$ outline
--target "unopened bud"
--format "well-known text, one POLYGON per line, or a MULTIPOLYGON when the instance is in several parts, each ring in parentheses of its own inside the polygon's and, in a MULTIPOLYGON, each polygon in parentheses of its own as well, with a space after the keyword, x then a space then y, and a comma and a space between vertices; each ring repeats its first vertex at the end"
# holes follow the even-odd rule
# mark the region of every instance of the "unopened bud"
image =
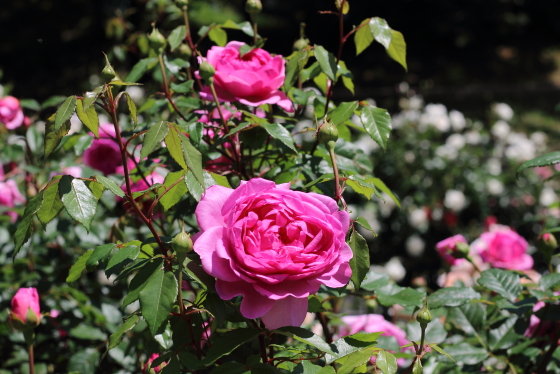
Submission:
POLYGON ((338 129, 331 121, 327 120, 319 127, 318 136, 318 138, 319 142, 325 145, 332 141, 332 142, 336 142, 338 139, 338 129))
POLYGON ((154 27, 152 31, 148 36, 149 46, 153 49, 159 54, 163 53, 166 44, 166 40, 164 36, 159 32, 157 28, 154 27))
POLYGON ((101 75, 105 83, 109 83, 110 82, 117 77, 117 75, 114 69, 110 63, 107 56, 105 54, 106 64, 101 73, 101 75))
POLYGON ((309 46, 309 41, 310 40, 305 37, 305 28, 306 24, 301 22, 300 27, 300 37, 293 45, 293 49, 294 51, 298 51, 303 49, 309 46))
POLYGON ((200 66, 199 71, 200 77, 206 81, 210 83, 214 82, 213 81, 213 77, 215 74, 215 69, 211 64, 206 61, 203 61, 200 66))
POLYGON ((188 234, 183 230, 173 238, 171 245, 173 250, 178 254, 184 255, 193 250, 193 243, 191 238, 189 234, 188 234))
POLYGON ((188 0, 175 0, 175 4, 180 8, 188 6, 188 0))
POLYGON ((184 44, 184 43, 179 46, 179 52, 180 56, 187 60, 191 58, 193 53, 192 54, 192 49, 190 48, 188 44, 184 44))
POLYGON ((262 9, 262 4, 260 0, 247 0, 245 5, 245 9, 247 13, 254 14, 260 13, 262 9))
POLYGON ((458 242, 454 245, 456 245, 456 251, 452 251, 451 253, 454 257, 459 259, 468 257, 470 252, 470 248, 468 244, 462 242, 458 242))
POLYGON ((428 305, 424 305, 417 314, 416 319, 420 324, 425 326, 425 325, 429 324, 432 320, 432 316, 427 306, 428 305))
POLYGON ((550 233, 545 233, 539 236, 537 246, 539 251, 544 255, 546 262, 550 262, 551 257, 553 256, 555 251, 558 246, 558 243, 554 235, 550 233))

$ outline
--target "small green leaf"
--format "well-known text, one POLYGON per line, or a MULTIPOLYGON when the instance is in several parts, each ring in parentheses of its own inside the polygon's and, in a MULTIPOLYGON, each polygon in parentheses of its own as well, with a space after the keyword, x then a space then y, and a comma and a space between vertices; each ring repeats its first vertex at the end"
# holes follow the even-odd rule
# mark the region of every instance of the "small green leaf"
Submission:
POLYGON ((132 262, 139 256, 140 250, 138 246, 134 245, 130 245, 119 249, 111 258, 108 262, 105 271, 107 278, 111 275, 116 273, 125 266, 132 262))
POLYGON ((465 333, 478 335, 480 330, 482 331, 486 318, 486 310, 480 303, 467 303, 462 306, 450 309, 448 315, 447 321, 457 328, 463 330, 465 333))
POLYGON ((425 297, 425 293, 416 290, 411 288, 405 288, 405 289, 394 294, 384 294, 380 289, 378 293, 378 297, 379 303, 385 306, 390 306, 394 304, 409 306, 418 306, 422 305, 422 302, 425 297))
POLYGON ((178 290, 177 281, 174 274, 169 271, 161 271, 154 274, 149 280, 145 286, 140 292, 139 297, 142 315, 147 323, 152 336, 156 335, 159 328, 169 317, 169 313, 172 311, 173 305, 176 299, 178 290))
POLYGON ((151 57, 153 58, 146 58, 142 59, 135 64, 130 72, 127 76, 125 80, 125 81, 130 82, 136 82, 143 76, 146 71, 150 69, 149 65, 155 62, 157 62, 157 58, 155 57, 151 57))
POLYGON ((181 45, 186 36, 186 28, 183 24, 174 29, 169 35, 168 40, 171 52, 172 51, 173 51, 181 45))
POLYGON ((57 106, 63 103, 66 98, 66 97, 58 95, 55 95, 50 97, 41 104, 41 109, 44 109, 53 106, 57 106))
POLYGON ((108 177, 97 175, 95 175, 95 178, 99 183, 119 197, 123 198, 125 195, 123 191, 114 180, 108 177))
POLYGON ((98 246, 92 251, 92 253, 86 262, 86 269, 92 269, 96 267, 100 261, 106 261, 107 257, 109 256, 111 252, 117 245, 112 243, 98 246))
POLYGON ((198 182, 202 187, 204 192, 204 179, 202 171, 202 156, 200 152, 191 144, 189 140, 182 132, 179 136, 181 140, 185 160, 190 172, 192 173, 198 182))
POLYGON ((344 86, 353 94, 354 94, 354 88, 353 77, 350 71, 348 70, 344 61, 340 60, 339 63, 337 71, 337 77, 342 74, 342 81, 344 86))
POLYGON ((173 83, 172 82, 170 86, 174 92, 181 93, 187 93, 191 91, 192 91, 194 80, 189 80, 187 81, 179 84, 173 83))
POLYGON ((480 277, 477 281, 480 285, 492 291, 494 291, 513 302, 518 296, 522 289, 520 281, 519 275, 511 271, 500 269, 490 269, 482 272, 480 277))
POLYGON ((83 102, 82 98, 76 101, 76 113, 81 122, 99 139, 99 119, 96 111, 94 106, 90 106, 87 110, 84 110, 83 102))
POLYGON ((160 198, 159 203, 164 207, 164 211, 168 211, 172 207, 179 202, 188 191, 186 184, 183 180, 185 176, 185 171, 179 171, 177 172, 172 172, 168 173, 165 179, 163 186, 159 188, 158 193, 160 195, 165 194, 160 198), (167 188, 169 190, 165 192, 167 188), (174 183, 175 185, 171 187, 174 183))
POLYGON ((407 72, 406 51, 406 45, 403 34, 397 31, 392 30, 392 34, 391 43, 387 51, 387 52, 391 58, 402 65, 407 72))
POLYGON ((226 45, 227 41, 227 34, 222 28, 218 26, 213 26, 210 30, 208 34, 209 38, 219 46, 222 47, 226 45))
POLYGON ((360 119, 364 128, 376 143, 378 143, 386 151, 387 142, 392 128, 390 115, 385 109, 374 107, 367 105, 362 108, 360 119))
POLYGON ((55 130, 55 118, 56 114, 54 114, 47 119, 45 126, 45 139, 44 143, 45 145, 44 155, 45 159, 48 158, 51 153, 55 151, 60 144, 63 137, 68 134, 71 125, 70 120, 68 120, 62 124, 62 126, 57 130, 55 130))
POLYGON ((145 135, 143 140, 142 147, 140 155, 140 159, 144 159, 152 152, 156 149, 160 147, 163 140, 169 132, 169 123, 166 121, 160 121, 150 127, 145 135))
POLYGON ((375 352, 374 350, 364 350, 358 351, 353 353, 349 355, 342 365, 341 365, 336 373, 339 374, 349 374, 353 373, 355 369, 369 361, 375 352))
POLYGON ((37 212, 37 216, 42 224, 46 231, 46 225, 53 219, 57 216, 64 207, 59 195, 58 190, 58 184, 62 176, 54 176, 43 191, 43 201, 40 208, 37 212))
POLYGON ((378 332, 376 333, 361 333, 355 334, 341 338, 333 342, 330 346, 336 354, 327 353, 325 356, 326 363, 330 364, 355 352, 373 347, 377 344, 377 340, 383 332, 378 332))
POLYGON ((89 92, 85 92, 85 93, 82 100, 83 102, 83 110, 86 111, 92 106, 97 99, 100 94, 105 91, 105 86, 103 85, 95 88, 93 91, 89 92))
POLYGON ((321 69, 327 76, 332 81, 336 81, 336 77, 337 67, 335 58, 333 54, 329 52, 323 47, 319 45, 314 45, 314 51, 315 57, 317 60, 321 69))
POLYGON ((339 104, 337 108, 328 114, 328 117, 336 127, 337 126, 350 119, 353 115, 355 110, 358 108, 359 104, 356 100, 352 102, 343 102, 339 104))
POLYGON ((226 332, 222 335, 212 339, 213 343, 207 354, 202 361, 201 364, 205 366, 212 364, 221 357, 228 354, 241 345, 254 339, 260 334, 259 330, 247 328, 238 328, 238 329, 226 332))
POLYGON ((173 126, 171 126, 164 140, 169 153, 178 164, 186 171, 188 171, 188 169, 183 151, 181 140, 178 133, 177 129, 173 126))
POLYGON ((392 31, 385 20, 377 17, 375 17, 370 19, 369 24, 369 28, 374 39, 381 44, 387 49, 389 49, 392 39, 392 31))
POLYGON ((69 360, 66 368, 66 372, 70 373, 89 374, 95 374, 98 368, 99 356, 100 356, 99 351, 95 348, 86 348, 85 350, 79 351, 71 356, 69 360))
POLYGON ((260 126, 264 128, 270 136, 282 142, 296 153, 298 153, 295 147, 291 133, 283 126, 279 123, 273 123, 269 124, 261 124, 260 126))
POLYGON ((352 274, 351 279, 354 284, 356 289, 359 289, 362 282, 366 276, 369 270, 370 264, 369 248, 366 241, 357 231, 353 230, 350 238, 348 243, 353 252, 353 256, 350 262, 350 266, 352 270, 352 274))
MULTIPOLYGON (((499 326, 488 331, 488 346, 492 351, 500 349, 506 349, 511 347, 521 339, 521 335, 517 334, 515 330, 516 323, 519 317, 517 316, 511 316, 503 321, 499 326)), ((523 329, 521 332, 525 331, 523 329)))
POLYGON ((87 250, 84 254, 80 256, 74 265, 70 268, 69 273, 69 274, 66 279, 66 283, 71 283, 77 281, 80 277, 83 271, 86 267, 86 263, 88 259, 92 254, 94 252, 91 250, 87 250))
POLYGON ((70 119, 75 110, 77 102, 77 99, 75 95, 71 95, 62 104, 59 108, 56 113, 55 122, 55 130, 60 129, 63 124, 70 119))
POLYGON ((41 107, 39 103, 34 99, 20 99, 19 102, 21 107, 24 108, 35 111, 40 111, 41 109, 41 107))
POLYGON ((354 41, 356 48, 356 55, 358 55, 362 52, 373 42, 374 38, 369 27, 370 18, 363 20, 360 25, 360 29, 354 34, 354 41))
POLYGON ((139 271, 132 279, 128 287, 128 292, 122 302, 123 307, 125 307, 134 301, 138 299, 140 293, 148 283, 151 277, 158 277, 158 272, 162 271, 163 261, 162 259, 157 259, 156 261, 150 262, 139 271))
POLYGON ((135 128, 138 124, 137 113, 137 108, 130 95, 126 92, 125 91, 125 95, 127 100, 127 105, 135 128))
POLYGON ((15 247, 13 255, 14 260, 23 244, 27 242, 30 237, 33 230, 33 216, 41 207, 43 203, 43 191, 41 191, 27 203, 24 211, 23 218, 18 225, 17 229, 14 235, 14 239, 15 247))
POLYGON ((517 175, 526 169, 529 168, 548 166, 560 163, 560 151, 554 151, 556 152, 551 152, 539 157, 529 160, 525 162, 518 168, 516 173, 517 175))
POLYGON ((396 359, 394 355, 387 351, 381 349, 376 357, 376 365, 379 369, 383 370, 384 374, 395 374, 398 368, 396 359))
POLYGON ((122 340, 125 333, 133 328, 137 324, 141 317, 137 315, 132 315, 122 324, 116 332, 110 335, 109 342, 107 349, 107 351, 114 348, 118 346, 122 340))
POLYGON ((281 334, 292 338, 299 341, 303 342, 320 350, 334 356, 337 354, 333 352, 331 345, 330 347, 322 338, 310 331, 303 328, 291 326, 285 326, 287 327, 282 327, 276 330, 275 331, 281 334))
POLYGON ((285 78, 283 86, 284 91, 288 92, 288 91, 295 83, 299 75, 304 68, 308 61, 310 56, 309 50, 305 49, 297 52, 287 61, 286 68, 285 78))
POLYGON ((414 362, 412 372, 412 374, 422 374, 423 372, 423 368, 421 363, 421 359, 417 358, 414 362))
POLYGON ((548 289, 556 287, 560 282, 560 273, 551 273, 553 274, 548 274, 544 276, 540 279, 539 284, 541 288, 543 291, 547 291, 548 289))
POLYGON ((469 302, 476 299, 480 299, 481 295, 470 287, 446 287, 439 290, 430 295, 428 299, 428 303, 429 307, 433 309, 445 306, 453 307, 460 306, 469 302))
POLYGON ((64 206, 71 217, 82 224, 89 232, 90 225, 95 215, 97 207, 98 199, 86 185, 82 180, 66 175, 61 178, 59 185, 59 193, 64 206))
POLYGON ((375 234, 376 234, 374 230, 371 227, 369 223, 365 218, 361 216, 356 218, 355 222, 365 229, 375 234))

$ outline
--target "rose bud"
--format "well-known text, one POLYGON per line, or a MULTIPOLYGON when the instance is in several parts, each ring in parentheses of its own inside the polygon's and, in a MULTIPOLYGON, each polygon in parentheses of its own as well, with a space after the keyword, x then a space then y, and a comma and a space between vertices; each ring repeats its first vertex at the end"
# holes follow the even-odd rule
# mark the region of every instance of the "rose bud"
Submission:
POLYGON ((301 22, 300 27, 300 39, 297 40, 293 45, 293 50, 295 51, 299 51, 309 46, 309 39, 305 38, 304 32, 306 24, 301 22))
POLYGON ((326 120, 323 124, 319 126, 318 133, 318 139, 321 144, 327 145, 331 141, 336 142, 338 139, 338 129, 330 120, 326 120))
POLYGON ((184 43, 179 46, 179 50, 178 50, 181 57, 187 59, 187 60, 191 58, 193 53, 192 52, 192 51, 188 44, 187 44, 184 43))
POLYGON ((109 64, 105 66, 101 73, 101 75, 105 83, 109 83, 110 82, 116 77, 116 73, 112 66, 109 64))
POLYGON ((428 305, 424 305, 417 314, 416 319, 424 328, 428 324, 432 321, 432 316, 427 306, 428 305))
POLYGON ((260 13, 262 9, 262 4, 260 0, 247 0, 245 5, 245 9, 247 13, 254 14, 260 13))
POLYGON ((215 74, 215 69, 211 64, 206 61, 203 61, 200 66, 199 73, 201 78, 207 81, 211 84, 213 83, 213 78, 215 74))
POLYGON ((39 299, 37 291, 34 287, 28 288, 20 288, 14 296, 11 302, 10 321, 12 325, 16 330, 23 331, 35 328, 41 322, 42 316, 40 312, 39 299))
POLYGON ((548 263, 551 257, 558 246, 558 243, 554 235, 550 233, 544 233, 538 237, 538 242, 537 246, 539 251, 544 255, 548 263))
POLYGON ((193 243, 191 238, 189 234, 188 234, 183 230, 174 237, 171 244, 172 248, 177 254, 178 256, 183 257, 193 249, 193 243))
POLYGON ((157 28, 154 27, 152 31, 148 36, 149 46, 153 49, 159 54, 163 53, 166 44, 166 40, 164 36, 159 32, 157 28))

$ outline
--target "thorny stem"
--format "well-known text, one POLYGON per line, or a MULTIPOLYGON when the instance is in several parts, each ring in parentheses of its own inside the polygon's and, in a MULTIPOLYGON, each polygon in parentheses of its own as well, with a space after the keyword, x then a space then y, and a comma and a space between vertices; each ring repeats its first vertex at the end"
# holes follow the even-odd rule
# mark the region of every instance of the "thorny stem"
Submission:
POLYGON ((168 83, 165 70, 165 67, 162 54, 159 54, 158 58, 160 67, 162 74, 163 83, 164 89, 164 93, 166 97, 166 98, 175 111, 183 120, 187 121, 186 117, 183 115, 172 98, 169 90, 168 83))
MULTIPOLYGON (((196 51, 197 45, 194 44, 191 36, 190 27, 188 16, 188 7, 184 6, 182 9, 183 16, 186 29, 186 38, 190 48, 193 54, 194 60, 191 56, 191 61, 196 61, 196 51)), ((192 79, 191 67, 187 68, 188 78, 192 79)), ((195 77, 196 80, 200 88, 202 88, 202 83, 199 78, 195 77)))

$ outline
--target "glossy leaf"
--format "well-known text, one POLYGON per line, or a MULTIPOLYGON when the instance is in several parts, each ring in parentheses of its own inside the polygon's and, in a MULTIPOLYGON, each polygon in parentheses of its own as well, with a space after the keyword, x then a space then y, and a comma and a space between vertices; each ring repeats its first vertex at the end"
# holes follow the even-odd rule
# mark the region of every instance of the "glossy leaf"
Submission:
POLYGON ((187 137, 183 134, 179 134, 182 145, 183 152, 187 166, 188 166, 189 170, 193 175, 202 188, 203 193, 205 189, 204 180, 202 169, 202 156, 200 152, 192 145, 187 137))
POLYGON ((108 177, 97 175, 95 175, 95 179, 102 185, 107 189, 114 193, 117 196, 124 198, 125 196, 124 192, 120 186, 112 179, 108 177))
POLYGON ((44 155, 45 159, 48 158, 51 153, 55 151, 60 144, 63 137, 68 134, 71 125, 70 120, 68 120, 62 124, 62 126, 57 130, 55 130, 55 113, 46 121, 45 128, 45 140, 44 142, 45 146, 44 155))
POLYGON ((287 327, 282 327, 274 331, 302 342, 314 347, 320 350, 320 351, 328 353, 332 355, 337 355, 332 350, 332 349, 322 338, 310 331, 300 327, 286 326, 287 327))
POLYGON ((222 335, 213 339, 213 343, 207 354, 202 361, 201 364, 206 366, 211 364, 221 357, 228 354, 241 345, 254 339, 260 334, 259 330, 247 328, 238 328, 238 329, 226 332, 222 335))
POLYGON ((146 320, 149 329, 152 336, 156 335, 159 328, 168 318, 176 299, 178 290, 177 281, 173 273, 169 271, 162 271, 157 272, 152 276, 139 294, 142 316, 146 320))
POLYGON ((61 105, 56 113, 55 122, 55 130, 60 129, 64 123, 70 119, 75 110, 77 102, 77 99, 75 95, 71 95, 61 105))
POLYGON ((344 337, 337 340, 330 344, 332 351, 336 352, 334 355, 328 352, 325 356, 326 363, 330 364, 355 352, 373 347, 377 344, 377 340, 383 332, 378 332, 376 333, 360 333, 344 337))
POLYGON ((398 368, 396 359, 394 355, 387 351, 381 349, 376 357, 376 365, 379 369, 383 370, 384 374, 395 374, 398 368))
POLYGON ((351 102, 343 102, 339 104, 337 108, 328 114, 327 118, 331 120, 332 123, 336 126, 338 126, 344 122, 348 120, 354 115, 354 111, 358 108, 359 104, 356 100, 351 102))
POLYGON ((369 27, 370 17, 361 22, 360 27, 354 34, 354 41, 356 48, 356 55, 358 55, 366 49, 373 42, 374 38, 369 27))
POLYGON ((139 246, 134 245, 130 245, 119 249, 110 259, 107 264, 105 271, 107 277, 113 274, 116 274, 124 267, 135 260, 139 256, 140 250, 139 246))
POLYGON ((151 277, 158 277, 158 272, 163 271, 162 267, 163 263, 163 259, 157 259, 150 263, 149 263, 140 270, 132 279, 128 287, 128 292, 122 302, 123 307, 125 307, 134 301, 138 299, 140 293, 148 283, 151 277))
POLYGON ((137 324, 141 317, 137 315, 132 315, 122 324, 116 332, 110 335, 107 350, 113 349, 119 345, 123 338, 125 333, 133 328, 137 324))
POLYGON ((106 261, 106 260, 112 251, 118 245, 111 243, 99 246, 94 249, 92 253, 86 262, 86 268, 91 269, 95 268, 100 261, 106 261))
POLYGON ((543 291, 547 291, 548 289, 556 287, 560 282, 560 274, 558 273, 552 273, 544 276, 540 279, 539 284, 539 285, 543 291))
POLYGON ((339 63, 337 71, 337 76, 342 75, 342 81, 344 86, 353 94, 354 94, 354 88, 353 77, 350 71, 348 70, 344 61, 340 60, 339 63))
POLYGON ((181 45, 186 36, 187 31, 185 26, 183 25, 176 27, 169 35, 168 40, 170 48, 172 52, 181 45))
POLYGON ((177 172, 172 172, 168 173, 165 179, 163 186, 159 188, 158 193, 160 195, 164 195, 160 198, 159 203, 164 207, 164 211, 168 211, 172 207, 179 202, 188 191, 186 184, 183 180, 185 176, 185 171, 179 171, 177 172), (170 186, 175 185, 172 187, 170 186))
POLYGON ((469 302, 476 299, 480 299, 481 295, 470 287, 447 287, 438 290, 429 296, 428 301, 429 307, 433 309, 445 306, 453 307, 460 306, 469 302))
POLYGON ((90 107, 84 110, 83 100, 79 99, 76 103, 76 113, 81 122, 99 139, 99 118, 94 106, 90 106, 90 107))
POLYGON ((308 49, 304 49, 295 53, 288 61, 286 65, 285 76, 283 88, 286 92, 294 85, 298 78, 300 74, 309 60, 310 54, 308 49))
POLYGON ((43 190, 36 195, 36 196, 29 200, 26 206, 24 211, 23 218, 18 225, 17 229, 14 235, 14 240, 15 246, 13 256, 14 259, 23 245, 23 244, 27 242, 33 230, 32 224, 33 222, 33 216, 41 207, 43 203, 43 190))
POLYGON ((191 91, 192 91, 194 80, 189 80, 187 81, 179 84, 175 83, 171 83, 171 85, 170 85, 174 92, 181 93, 187 93, 191 91))
POLYGON ((125 93, 125 94, 129 111, 134 127, 134 128, 138 125, 138 121, 137 114, 138 113, 137 108, 135 104, 130 95, 126 92, 125 93))
POLYGON ((486 310, 480 303, 467 303, 462 306, 450 309, 447 320, 449 322, 457 328, 462 330, 468 334, 479 334, 483 327, 486 320, 486 310))
POLYGON ((298 153, 293 141, 291 134, 281 123, 276 123, 265 124, 259 125, 264 128, 270 136, 282 142, 296 153, 298 153))
POLYGON ((554 151, 556 152, 551 152, 544 155, 527 161, 522 164, 517 170, 516 174, 520 173, 524 170, 530 168, 548 166, 560 163, 560 151, 554 151))
POLYGON ((349 374, 353 373, 355 369, 364 364, 368 362, 375 352, 374 350, 364 350, 358 351, 353 353, 349 355, 344 362, 338 369, 336 373, 339 374, 349 374))
POLYGON ((406 71, 408 70, 407 66, 406 57, 406 44, 403 34, 397 31, 392 30, 392 34, 391 43, 387 51, 387 52, 391 58, 403 66, 406 71))
POLYGON ((140 60, 135 64, 130 72, 127 76, 125 80, 128 82, 137 82, 144 74, 150 67, 149 65, 157 61, 157 60, 156 56, 152 58, 145 58, 140 60))
POLYGON ((390 115, 385 109, 374 107, 367 105, 362 108, 361 112, 360 119, 364 128, 376 143, 378 143, 386 151, 387 142, 392 128, 390 115))
POLYGON ((368 26, 372 35, 375 40, 381 44, 387 49, 389 49, 392 39, 392 31, 385 20, 377 17, 375 17, 370 19, 368 26))
POLYGON ((95 88, 93 91, 89 92, 85 92, 82 100, 83 108, 86 112, 90 107, 92 107, 95 102, 101 93, 105 91, 105 86, 103 85, 95 88))
POLYGON ((368 273, 370 265, 370 259, 369 248, 367 242, 357 231, 353 230, 348 243, 354 255, 350 261, 350 266, 352 270, 352 274, 351 279, 356 289, 359 289, 362 282, 368 273))
POLYGON ((187 164, 186 164, 181 141, 180 137, 178 132, 174 126, 171 126, 164 140, 169 153, 178 164, 186 171, 188 170, 187 164))
POLYGON ((211 40, 218 45, 218 46, 223 47, 226 45, 227 41, 227 34, 221 27, 217 26, 211 28, 208 34, 209 39, 211 40))
POLYGON ((43 191, 43 200, 41 206, 37 212, 37 216, 45 229, 46 231, 46 225, 53 219, 57 216, 64 207, 58 191, 58 184, 62 176, 54 176, 43 191))
POLYGON ((422 302, 425 297, 425 293, 416 290, 411 288, 406 288, 394 294, 386 294, 379 290, 378 293, 378 297, 379 303, 385 306, 390 306, 394 304, 404 305, 411 306, 418 306, 422 305, 422 302))
POLYGON ((90 257, 94 251, 90 250, 82 254, 72 266, 69 271, 69 273, 66 279, 66 282, 70 283, 78 280, 85 269, 86 267, 86 263, 89 257, 90 257))
POLYGON ((144 159, 152 152, 156 149, 160 147, 163 140, 169 132, 169 125, 167 121, 161 121, 157 123, 152 125, 151 125, 144 137, 142 144, 142 147, 140 155, 140 159, 144 159))
POLYGON ((494 291, 513 302, 518 296, 522 289, 519 275, 511 271, 500 269, 490 269, 482 272, 480 277, 477 281, 480 285, 492 291, 494 291))
POLYGON ((66 210, 71 217, 82 224, 89 231, 91 223, 95 215, 97 207, 98 199, 86 185, 82 180, 65 175, 61 179, 59 183, 59 194, 66 210))
MULTIPOLYGON (((509 348, 519 341, 521 337, 520 335, 516 333, 515 328, 516 323, 519 317, 515 316, 511 316, 502 322, 498 327, 491 329, 488 333, 488 345, 491 350, 505 349, 509 348)), ((525 330, 523 328, 522 334, 525 330)))
POLYGON ((321 69, 327 76, 331 81, 335 81, 336 77, 337 67, 335 58, 333 54, 329 52, 323 47, 319 45, 314 45, 314 55, 318 62, 321 69))

